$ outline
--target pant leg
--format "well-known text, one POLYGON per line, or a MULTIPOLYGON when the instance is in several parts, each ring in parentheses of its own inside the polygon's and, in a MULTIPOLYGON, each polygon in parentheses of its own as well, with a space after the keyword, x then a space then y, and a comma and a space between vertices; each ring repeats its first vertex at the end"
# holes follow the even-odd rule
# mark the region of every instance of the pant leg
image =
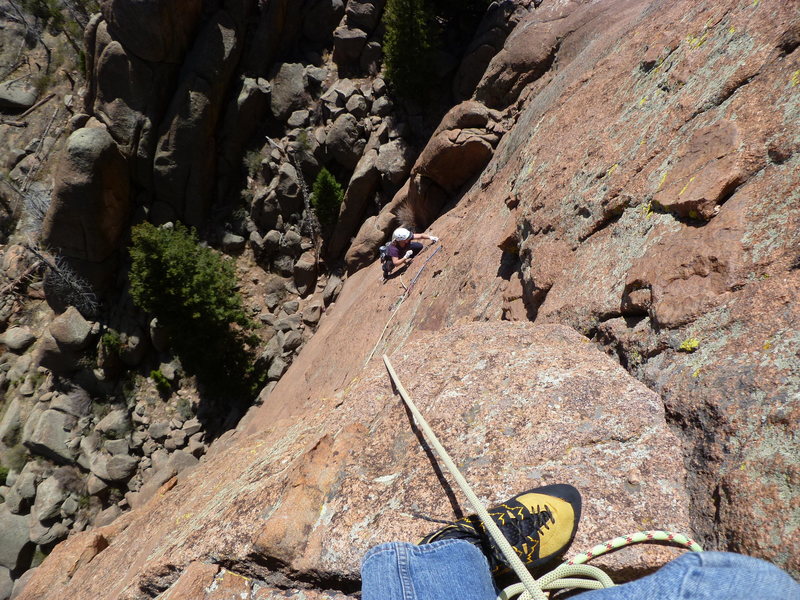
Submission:
POLYGON ((584 592, 578 595, 578 600, 800 600, 800 585, 786 573, 768 562, 738 554, 717 552, 689 552, 672 561, 653 574, 638 580, 608 589, 584 592))
POLYGON ((495 600, 496 592, 486 559, 477 547, 463 540, 446 539, 419 546, 404 542, 392 542, 374 547, 365 556, 362 563, 362 600, 495 600))
POLYGON ((423 245, 422 243, 413 241, 409 243, 409 249, 412 250, 414 256, 418 255, 422 250, 424 246, 423 245))

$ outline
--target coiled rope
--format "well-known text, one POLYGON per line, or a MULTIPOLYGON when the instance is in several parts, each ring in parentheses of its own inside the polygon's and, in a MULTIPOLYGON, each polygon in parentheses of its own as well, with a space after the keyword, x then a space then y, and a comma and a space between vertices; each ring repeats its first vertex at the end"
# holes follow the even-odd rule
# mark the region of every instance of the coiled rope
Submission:
POLYGON ((536 580, 527 569, 508 541, 491 518, 487 510, 473 491, 412 400, 400 381, 388 357, 384 353, 383 360, 396 389, 414 417, 415 424, 420 428, 469 501, 472 507, 520 580, 520 583, 504 588, 497 600, 507 600, 519 596, 519 600, 549 600, 544 590, 571 588, 596 589, 611 587, 615 585, 609 576, 600 569, 583 563, 599 555, 636 543, 658 541, 676 543, 694 551, 702 551, 699 545, 684 535, 663 531, 645 531, 619 537, 594 547, 589 551, 579 555, 536 580))

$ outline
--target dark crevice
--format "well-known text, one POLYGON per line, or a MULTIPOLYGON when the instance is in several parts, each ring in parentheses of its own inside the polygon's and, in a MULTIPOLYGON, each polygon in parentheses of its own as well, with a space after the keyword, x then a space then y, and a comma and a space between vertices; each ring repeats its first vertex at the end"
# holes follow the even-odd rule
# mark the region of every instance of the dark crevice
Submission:
POLYGON ((697 110, 692 113, 687 122, 702 114, 719 106, 729 99, 741 89, 753 81, 753 79, 760 73, 757 72, 752 75, 743 78, 736 81, 731 84, 727 84, 716 94, 703 103, 697 110))
POLYGON ((520 272, 521 262, 519 255, 512 252, 504 251, 501 256, 500 264, 497 271, 496 276, 508 281, 509 281, 514 274, 520 272))
POLYGON ((603 214, 603 216, 597 221, 584 233, 578 236, 578 241, 582 243, 595 234, 619 221, 624 211, 616 211, 603 214))
POLYGON ((148 577, 139 583, 139 589, 149 597, 154 598, 169 588, 180 577, 180 568, 176 565, 167 564, 162 566, 160 571, 148 577))
POLYGON ((800 45, 800 28, 795 27, 795 28, 784 33, 777 47, 784 57, 794 52, 800 45))
POLYGON ((262 584, 280 590, 288 590, 296 588, 321 591, 333 591, 348 595, 352 595, 360 590, 361 584, 360 579, 355 579, 344 577, 340 574, 320 571, 311 571, 301 573, 291 570, 285 562, 273 557, 269 557, 253 552, 242 560, 224 559, 215 561, 218 565, 232 572, 258 581, 262 584))

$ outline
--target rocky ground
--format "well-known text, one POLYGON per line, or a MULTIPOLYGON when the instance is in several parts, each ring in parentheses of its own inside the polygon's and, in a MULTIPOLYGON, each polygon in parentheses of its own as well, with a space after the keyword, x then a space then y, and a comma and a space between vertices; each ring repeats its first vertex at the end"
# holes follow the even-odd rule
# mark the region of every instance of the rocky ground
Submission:
MULTIPOLYGON (((483 498, 490 503, 539 482, 569 481, 582 489, 588 506, 575 550, 628 530, 670 526, 698 537, 704 546, 762 556, 797 574, 797 517, 798 281, 797 138, 800 19, 790 3, 504 2, 492 6, 446 79, 452 86, 442 120, 396 101, 379 75, 382 3, 349 1, 252 13, 249 2, 226 2, 209 12, 190 2, 177 29, 166 14, 138 30, 122 27, 128 3, 110 1, 86 29, 88 80, 74 114, 58 117, 53 148, 63 148, 55 177, 42 239, 96 285, 117 289, 99 317, 47 306, 40 261, 16 236, 3 250, 1 387, 7 391, 0 438, 9 472, 3 494, 2 589, 26 597, 211 598, 216 591, 250 597, 350 597, 358 588, 358 558, 373 542, 414 538, 430 527, 411 512, 447 518, 466 508, 435 473, 390 389, 378 357, 386 351, 483 498), (124 287, 126 227, 142 219, 195 223, 212 244, 235 261, 247 307, 262 324, 260 351, 270 381, 242 423, 209 445, 210 438, 237 423, 240 414, 210 416, 151 318, 134 310, 124 287), (429 250, 406 272, 382 285, 374 259, 377 248, 397 224, 430 229, 442 239, 442 251, 429 250), (320 238, 307 204, 308 184, 323 165, 348 183, 336 230, 320 238), (172 390, 160 394, 149 375, 155 368, 167 377, 172 390), (403 290, 427 258, 431 259, 406 297, 403 290), (303 57, 278 61, 289 48, 303 48, 303 57)), ((638 576, 674 555, 660 548, 622 553, 604 563, 618 577, 638 576)))

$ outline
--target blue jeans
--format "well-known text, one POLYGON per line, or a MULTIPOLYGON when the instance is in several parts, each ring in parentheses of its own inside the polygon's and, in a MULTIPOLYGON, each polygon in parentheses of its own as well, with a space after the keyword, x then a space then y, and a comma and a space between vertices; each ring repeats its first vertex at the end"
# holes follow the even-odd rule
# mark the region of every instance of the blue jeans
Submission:
MULTIPOLYGON (((485 558, 478 548, 468 542, 450 539, 419 546, 403 542, 394 542, 374 547, 365 555, 362 566, 362 600, 495 600, 497 594, 485 558)), ((789 575, 767 562, 738 554, 714 552, 687 552, 653 574, 635 581, 608 589, 588 591, 579 594, 580 600, 800 600, 800 586, 789 575)))

